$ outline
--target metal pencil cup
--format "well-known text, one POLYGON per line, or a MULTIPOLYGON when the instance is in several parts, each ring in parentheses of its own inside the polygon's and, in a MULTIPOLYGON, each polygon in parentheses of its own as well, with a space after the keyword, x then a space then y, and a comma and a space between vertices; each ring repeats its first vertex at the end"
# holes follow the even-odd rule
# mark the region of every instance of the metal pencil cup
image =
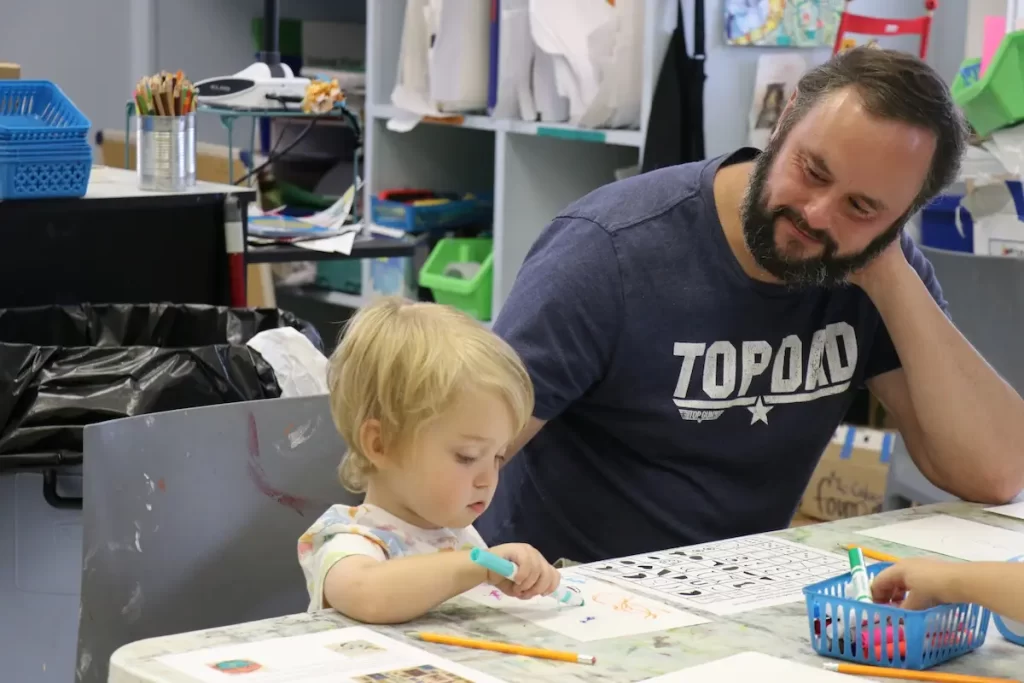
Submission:
POLYGON ((143 190, 175 192, 183 191, 194 186, 196 181, 196 156, 195 113, 182 116, 137 116, 137 172, 139 188, 143 190))

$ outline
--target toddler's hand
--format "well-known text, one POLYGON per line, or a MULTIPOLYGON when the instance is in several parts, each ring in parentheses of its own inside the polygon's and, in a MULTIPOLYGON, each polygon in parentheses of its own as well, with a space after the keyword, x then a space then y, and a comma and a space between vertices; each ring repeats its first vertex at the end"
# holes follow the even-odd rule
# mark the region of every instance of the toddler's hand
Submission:
POLYGON ((511 543, 490 548, 490 552, 516 564, 518 568, 514 582, 488 571, 488 581, 504 593, 511 596, 523 599, 529 599, 536 596, 551 594, 558 586, 561 578, 559 572, 534 548, 527 544, 511 543))
POLYGON ((884 603, 895 603, 909 610, 924 610, 949 601, 947 597, 950 593, 958 571, 957 563, 920 558, 903 560, 882 571, 872 582, 872 596, 875 602, 884 603))

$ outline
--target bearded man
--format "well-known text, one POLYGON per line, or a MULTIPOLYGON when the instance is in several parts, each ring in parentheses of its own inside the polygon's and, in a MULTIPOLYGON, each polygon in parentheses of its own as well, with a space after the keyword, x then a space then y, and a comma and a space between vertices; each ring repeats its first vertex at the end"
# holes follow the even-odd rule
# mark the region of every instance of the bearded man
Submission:
POLYGON ((521 354, 536 387, 533 422, 510 449, 494 501, 476 526, 488 543, 525 542, 552 559, 592 561, 786 527, 821 454, 861 386, 866 386, 894 417, 915 463, 932 482, 962 499, 1004 503, 1024 489, 1024 404, 951 323, 934 270, 903 229, 909 217, 956 178, 969 133, 945 83, 930 67, 907 53, 865 48, 846 51, 804 75, 763 152, 746 148, 718 158, 662 169, 604 186, 576 202, 554 219, 531 249, 493 328, 521 354))

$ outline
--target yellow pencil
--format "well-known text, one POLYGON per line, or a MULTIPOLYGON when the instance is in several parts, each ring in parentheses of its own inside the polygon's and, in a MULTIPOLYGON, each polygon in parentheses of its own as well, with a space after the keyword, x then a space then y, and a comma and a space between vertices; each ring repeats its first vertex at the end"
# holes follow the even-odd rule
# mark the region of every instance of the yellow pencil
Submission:
POLYGON ((596 657, 588 655, 490 641, 486 641, 441 634, 419 632, 412 635, 426 642, 498 652, 592 665, 596 663, 596 657))
MULTIPOLYGON (((898 562, 900 558, 877 551, 861 547, 862 552, 865 557, 879 561, 893 563, 898 562)), ((843 545, 842 547, 847 550, 860 546, 852 545, 843 545)))
POLYGON ((903 680, 924 681, 935 683, 1021 683, 1016 679, 997 678, 949 673, 942 673, 926 671, 914 671, 854 664, 836 663, 827 663, 823 665, 826 670, 846 674, 870 676, 903 680))

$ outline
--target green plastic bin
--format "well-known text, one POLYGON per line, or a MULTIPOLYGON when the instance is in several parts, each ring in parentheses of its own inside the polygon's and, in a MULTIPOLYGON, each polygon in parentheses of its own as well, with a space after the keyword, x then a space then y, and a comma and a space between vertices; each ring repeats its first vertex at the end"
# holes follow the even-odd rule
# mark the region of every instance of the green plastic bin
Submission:
POLYGON ((431 252, 419 274, 419 286, 431 289, 436 302, 457 308, 480 321, 489 321, 491 317, 493 280, 493 240, 489 238, 446 238, 439 241, 431 252), (446 274, 448 266, 456 263, 473 263, 481 265, 479 270, 469 279, 446 274))
POLYGON ((979 136, 987 136, 992 132, 1024 120, 1024 30, 1008 33, 1002 41, 984 75, 974 82, 964 77, 979 60, 973 59, 964 62, 951 88, 952 95, 979 136))

